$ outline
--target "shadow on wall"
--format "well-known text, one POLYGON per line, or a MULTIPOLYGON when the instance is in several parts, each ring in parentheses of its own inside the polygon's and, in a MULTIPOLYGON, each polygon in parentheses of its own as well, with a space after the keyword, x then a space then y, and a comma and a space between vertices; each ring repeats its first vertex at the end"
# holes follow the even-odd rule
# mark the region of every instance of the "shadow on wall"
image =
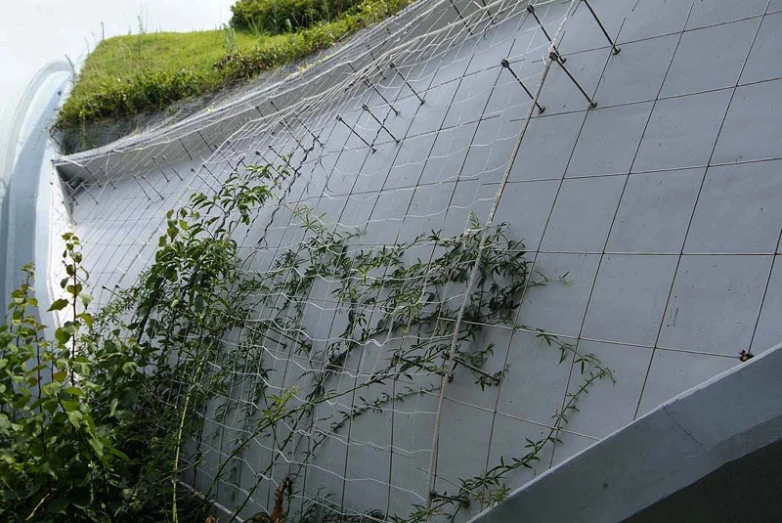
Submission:
POLYGON ((691 523, 734 523, 743 522, 768 523, 782 521, 782 442, 777 442, 730 462, 688 487, 664 499, 622 523, 634 523, 684 522, 691 523))

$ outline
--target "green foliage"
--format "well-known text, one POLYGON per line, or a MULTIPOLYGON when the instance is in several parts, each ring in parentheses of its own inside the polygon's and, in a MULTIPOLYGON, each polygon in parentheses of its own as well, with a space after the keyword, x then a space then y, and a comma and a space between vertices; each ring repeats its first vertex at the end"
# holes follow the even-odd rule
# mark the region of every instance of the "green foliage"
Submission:
POLYGON ((59 116, 63 120, 90 121, 111 117, 128 117, 143 111, 160 110, 179 100, 199 93, 199 79, 191 72, 184 69, 178 70, 143 72, 126 79, 106 80, 92 91, 78 98, 78 106, 66 104, 59 116))
POLYGON ((215 63, 215 70, 219 72, 225 82, 232 83, 253 78, 261 72, 275 68, 284 64, 301 60, 314 53, 328 48, 346 36, 355 32, 362 27, 360 20, 354 17, 346 17, 333 23, 318 25, 309 29, 284 36, 284 40, 278 39, 265 39, 252 48, 243 50, 237 49, 228 53, 215 63))
POLYGON ((272 34, 278 34, 309 27, 319 22, 334 19, 344 12, 358 4, 362 0, 239 0, 231 7, 232 13, 231 23, 234 27, 248 29, 253 26, 258 27, 272 34))
MULTIPOLYGON (((33 268, 25 267, 26 281, 14 292, 6 323, 0 327, 0 516, 5 521, 144 522, 177 521, 181 510, 186 510, 191 518, 199 509, 182 508, 178 484, 181 474, 178 455, 184 441, 198 431, 201 422, 198 413, 213 392, 222 390, 225 375, 210 371, 204 363, 220 361, 220 341, 228 330, 243 322, 241 299, 243 286, 236 257, 236 243, 229 238, 237 224, 249 224, 251 212, 271 196, 269 167, 253 167, 231 176, 223 189, 212 195, 194 194, 190 205, 169 214, 168 228, 160 243, 153 266, 138 284, 95 318, 86 310, 92 300, 86 290, 88 274, 83 268, 79 239, 70 233, 62 236, 66 243, 64 260, 67 277, 60 283, 67 297, 56 300, 49 309, 67 318, 48 341, 37 315, 38 301, 31 295, 33 268)), ((273 399, 259 424, 266 427, 280 421, 292 391, 273 399)))
MULTIPOLYGON (((360 230, 330 230, 305 206, 294 210, 301 242, 277 255, 269 271, 258 272, 243 260, 235 238, 254 228, 258 209, 270 199, 289 171, 264 164, 232 172, 216 192, 193 194, 187 205, 170 211, 152 264, 135 285, 117 293, 114 300, 93 318, 78 238, 66 234, 64 297, 50 307, 68 319, 46 341, 31 292, 32 268, 22 288, 13 294, 7 324, 0 328, 0 513, 4 521, 108 521, 144 523, 203 519, 204 506, 187 504, 178 485, 186 472, 194 483, 210 449, 220 448, 207 462, 211 477, 203 494, 208 501, 222 481, 235 483, 246 448, 261 441, 275 450, 273 457, 254 470, 259 476, 274 477, 280 456, 297 456, 288 472, 296 480, 330 435, 345 430, 350 422, 400 404, 417 395, 437 393, 451 379, 472 381, 480 389, 497 385, 507 369, 484 370, 494 349, 484 336, 489 325, 512 328, 524 289, 549 282, 533 280, 523 243, 507 237, 505 223, 487 230, 475 219, 465 234, 447 239, 435 230, 406 243, 370 248, 362 246, 360 230), (311 295, 323 283, 328 282, 343 331, 317 347, 304 319, 311 295), (265 359, 269 343, 287 347, 284 356, 314 363, 290 387, 270 388, 271 365, 265 359), (340 386, 340 372, 367 347, 383 345, 388 356, 352 387, 340 386), (474 266, 479 276, 470 295, 464 294, 474 266), (349 408, 332 408, 347 394, 356 395, 349 408), (229 439, 213 441, 226 425, 235 429, 229 439), (454 333, 461 309, 464 319, 454 333)), ((613 374, 593 355, 584 353, 543 330, 537 334, 584 376, 555 417, 550 432, 538 441, 527 441, 515 456, 505 456, 484 474, 463 479, 456 495, 438 495, 406 517, 387 516, 394 521, 425 521, 430 514, 454 518, 469 499, 495 505, 510 491, 504 482, 515 469, 533 466, 543 449, 559 443, 559 432, 577 410, 577 401, 598 380, 613 380, 613 374)), ((340 506, 328 501, 328 493, 301 507, 298 520, 361 521, 385 516, 378 512, 346 519, 340 506)), ((261 482, 234 492, 236 514, 245 509, 261 482)))
MULTIPOLYGON (((293 5, 299 2, 318 4, 329 1, 340 14, 320 19, 296 32, 287 31, 282 34, 253 19, 248 19, 247 24, 215 30, 186 33, 162 33, 121 36, 102 41, 89 56, 74 88, 58 115, 55 129, 80 129, 87 123, 113 118, 128 118, 141 113, 162 110, 183 99, 216 92, 237 82, 253 78, 262 72, 303 59, 317 52, 328 48, 358 31, 401 10, 415 0, 344 0, 344 4, 330 0, 297 0, 293 5)), ((289 4, 289 0, 271 0, 282 9, 289 4)))
POLYGON ((43 334, 44 327, 37 319, 37 301, 31 294, 33 267, 28 265, 24 270, 26 278, 20 289, 13 292, 6 325, 0 326, 0 480, 0 513, 6 521, 112 521, 112 516, 124 501, 129 459, 116 445, 118 437, 116 417, 126 405, 118 395, 113 415, 92 401, 105 393, 105 382, 97 377, 108 372, 118 379, 114 392, 121 392, 126 384, 138 376, 137 368, 127 368, 117 375, 112 354, 101 353, 94 344, 80 343, 80 336, 93 325, 93 317, 85 310, 91 299, 84 289, 86 274, 81 265, 82 257, 78 238, 66 233, 65 269, 68 275, 60 284, 68 297, 53 302, 50 311, 65 311, 70 319, 55 331, 53 340, 46 340, 43 334))

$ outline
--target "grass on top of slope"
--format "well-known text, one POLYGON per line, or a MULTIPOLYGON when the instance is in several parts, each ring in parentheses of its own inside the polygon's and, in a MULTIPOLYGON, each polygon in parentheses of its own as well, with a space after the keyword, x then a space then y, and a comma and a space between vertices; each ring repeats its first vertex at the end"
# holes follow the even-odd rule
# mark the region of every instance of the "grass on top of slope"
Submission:
POLYGON ((183 33, 153 33, 115 37, 102 41, 89 56, 69 97, 58 115, 55 127, 59 129, 79 128, 85 124, 101 120, 128 118, 140 113, 158 111, 188 97, 211 93, 251 78, 262 72, 299 60, 331 46, 365 27, 400 11, 415 0, 365 0, 354 8, 340 15, 337 19, 294 32, 272 35, 226 27, 218 30, 183 33))

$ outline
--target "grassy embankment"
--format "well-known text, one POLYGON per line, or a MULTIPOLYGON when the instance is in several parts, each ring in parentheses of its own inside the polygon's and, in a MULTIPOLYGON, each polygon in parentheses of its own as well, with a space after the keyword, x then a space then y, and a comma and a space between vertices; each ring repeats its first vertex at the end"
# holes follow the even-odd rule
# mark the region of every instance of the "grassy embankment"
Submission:
POLYGON ((364 0, 328 20, 321 20, 304 27, 286 23, 287 31, 278 33, 263 26, 238 22, 235 15, 232 25, 219 30, 184 33, 154 33, 114 37, 101 42, 89 56, 74 88, 58 117, 56 127, 60 129, 78 128, 89 123, 107 119, 125 119, 144 112, 160 111, 185 98, 212 93, 252 78, 262 72, 299 60, 333 45, 360 30, 401 10, 415 0, 364 0))

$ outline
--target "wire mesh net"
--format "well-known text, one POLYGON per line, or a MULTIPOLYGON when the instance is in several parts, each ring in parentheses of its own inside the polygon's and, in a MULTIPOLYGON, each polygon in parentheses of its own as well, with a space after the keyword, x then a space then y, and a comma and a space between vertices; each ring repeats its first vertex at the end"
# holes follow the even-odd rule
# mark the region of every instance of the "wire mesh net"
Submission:
MULTIPOLYGON (((199 407, 200 429, 182 450, 183 479, 240 517, 271 511, 287 477, 294 483, 286 502, 289 520, 362 520, 467 518, 553 463, 550 445, 564 428, 557 417, 567 410, 568 400, 528 412, 523 438, 487 447, 497 419, 498 385, 506 376, 511 339, 536 340, 541 334, 517 319, 518 301, 528 286, 539 284, 517 223, 504 224, 497 207, 531 116, 544 109, 537 100, 551 63, 549 38, 558 38, 574 2, 501 0, 490 3, 443 0, 422 0, 288 77, 261 79, 250 93, 210 113, 197 115, 172 127, 121 140, 112 146, 69 157, 60 167, 69 179, 74 227, 82 240, 99 304, 108 303, 118 289, 132 285, 153 260, 159 237, 166 229, 166 211, 186 205, 192 193, 218 194, 230 183, 256 183, 244 178, 254 165, 270 165, 276 203, 253 211, 252 220, 233 229, 243 270, 256 278, 246 298, 250 319, 220 340, 223 355, 208 364, 223 386, 203 391, 211 399, 199 407), (271 427, 258 422, 281 403, 288 413, 271 427)), ((170 388, 181 391, 202 386, 179 376, 170 388)), ((579 356, 559 340, 562 359, 572 364, 579 356)))

